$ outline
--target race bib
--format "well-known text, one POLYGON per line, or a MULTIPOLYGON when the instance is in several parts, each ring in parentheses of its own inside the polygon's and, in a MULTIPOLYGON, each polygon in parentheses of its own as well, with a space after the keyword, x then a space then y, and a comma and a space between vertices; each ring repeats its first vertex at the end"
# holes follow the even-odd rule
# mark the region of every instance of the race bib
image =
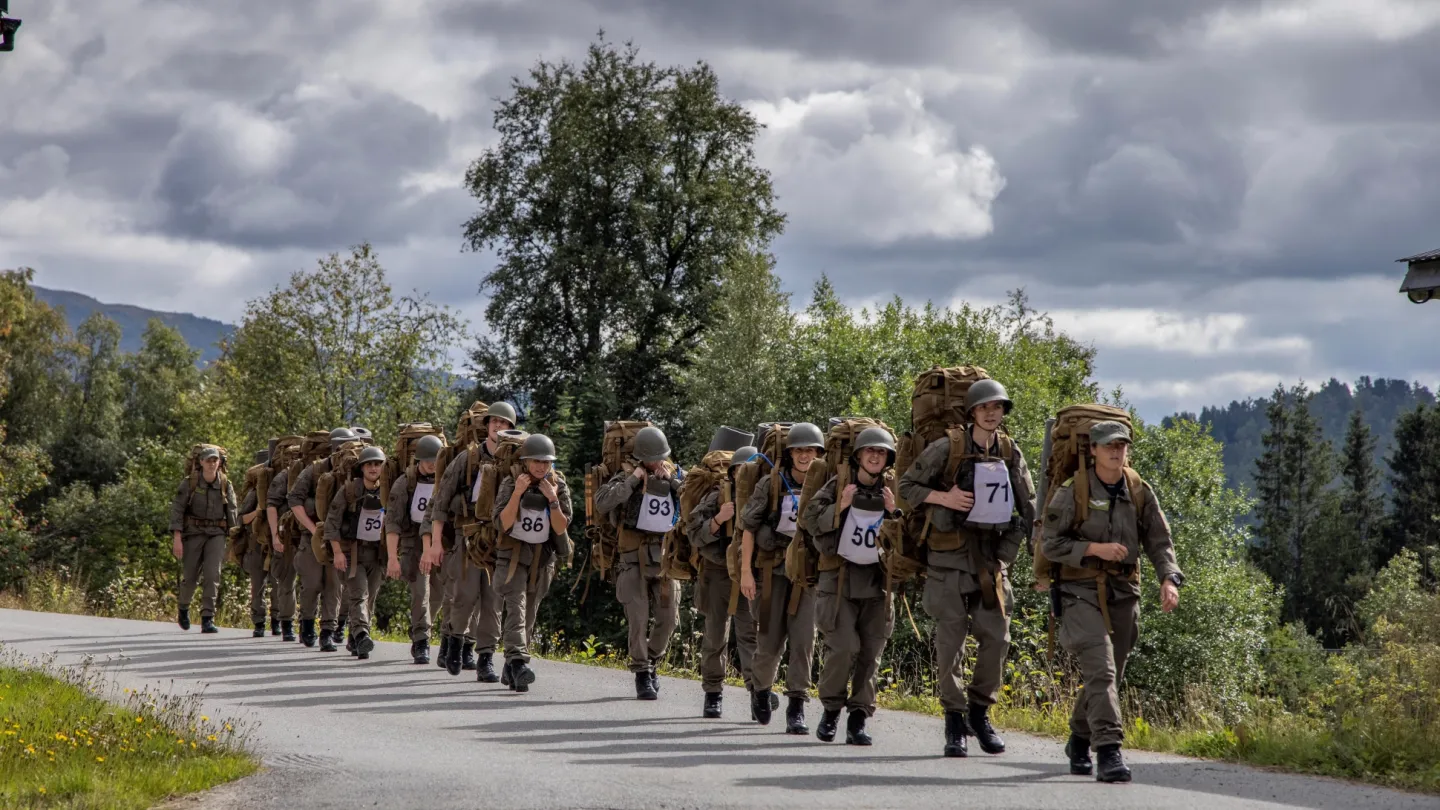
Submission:
POLYGON ((419 524, 423 522, 432 497, 435 484, 421 482, 416 484, 415 492, 410 505, 410 515, 412 522, 419 524))
POLYGON ((378 542, 382 536, 384 520, 384 510, 361 509, 357 526, 357 539, 366 542, 378 542))
POLYGON ((776 532, 792 538, 796 531, 798 516, 798 497, 792 494, 787 494, 781 498, 779 520, 776 528, 776 532))
POLYGON ((1008 524, 1011 520, 1014 506, 1008 469, 1003 460, 976 462, 974 477, 974 496, 975 502, 967 518, 968 523, 988 525, 1008 524))
POLYGON ((550 533, 550 522, 548 510, 537 510, 521 508, 515 524, 511 528, 510 535, 514 538, 530 544, 541 544, 548 540, 550 533))
POLYGON ((860 510, 852 507, 848 512, 839 540, 838 552, 841 557, 852 563, 864 565, 876 564, 879 560, 878 537, 883 520, 884 512, 860 510))
POLYGON ((655 495, 647 492, 643 495, 636 527, 641 532, 656 534, 662 534, 670 531, 676 520, 674 500, 668 495, 655 495))

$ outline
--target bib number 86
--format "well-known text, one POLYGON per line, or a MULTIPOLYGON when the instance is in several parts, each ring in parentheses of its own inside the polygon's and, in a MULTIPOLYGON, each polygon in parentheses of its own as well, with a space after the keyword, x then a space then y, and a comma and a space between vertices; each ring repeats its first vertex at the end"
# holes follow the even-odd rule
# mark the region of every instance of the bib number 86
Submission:
POLYGON ((544 522, 543 518, 537 517, 522 517, 519 522, 522 531, 526 533, 533 533, 538 532, 544 528, 544 522))

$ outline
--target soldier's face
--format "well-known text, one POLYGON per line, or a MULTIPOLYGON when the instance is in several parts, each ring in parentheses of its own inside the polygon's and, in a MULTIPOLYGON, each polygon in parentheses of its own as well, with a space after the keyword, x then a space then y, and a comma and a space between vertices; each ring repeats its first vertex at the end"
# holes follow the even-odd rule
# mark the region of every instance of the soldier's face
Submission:
POLYGON ((1118 471, 1124 468, 1128 462, 1129 443, 1122 441, 1115 441, 1105 445, 1092 445, 1092 452, 1100 469, 1112 472, 1118 471))
POLYGON ((794 448, 789 451, 791 456, 793 469, 803 473, 808 471, 818 455, 818 449, 811 447, 794 448))
POLYGON ((972 417, 977 425, 984 430, 993 432, 999 427, 1005 415, 1004 405, 1001 401, 980 404, 972 412, 972 417))
POLYGON ((867 447, 860 452, 859 457, 862 468, 872 476, 878 476, 884 470, 890 456, 886 449, 875 447, 867 447))
POLYGON ((420 474, 425 475, 433 475, 436 468, 436 462, 432 461, 419 461, 417 464, 417 468, 420 474))
POLYGON ((513 429, 513 424, 501 417, 493 417, 488 419, 487 423, 488 435, 488 439, 495 440, 500 432, 507 430, 513 429))
POLYGON ((220 459, 217 457, 208 457, 201 460, 203 475, 207 481, 213 481, 217 476, 220 465, 220 459))
POLYGON ((530 459, 532 460, 526 460, 526 465, 527 473, 534 479, 541 479, 548 475, 552 467, 552 463, 547 461, 530 459))
POLYGON ((362 469, 362 473, 367 485, 372 485, 378 482, 383 466, 383 462, 377 461, 366 462, 362 469))

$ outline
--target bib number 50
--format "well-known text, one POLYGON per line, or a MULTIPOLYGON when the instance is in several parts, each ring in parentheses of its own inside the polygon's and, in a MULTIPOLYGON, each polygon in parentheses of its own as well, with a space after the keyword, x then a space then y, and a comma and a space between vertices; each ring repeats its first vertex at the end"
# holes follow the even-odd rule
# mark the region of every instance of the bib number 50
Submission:
POLYGON ((872 548, 876 547, 879 526, 866 526, 854 525, 850 537, 850 542, 857 547, 872 548))

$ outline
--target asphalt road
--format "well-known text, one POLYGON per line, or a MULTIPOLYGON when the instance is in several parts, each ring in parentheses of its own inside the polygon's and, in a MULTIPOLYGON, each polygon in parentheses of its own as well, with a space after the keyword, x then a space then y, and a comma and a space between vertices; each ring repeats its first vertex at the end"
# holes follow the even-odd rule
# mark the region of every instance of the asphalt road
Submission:
MULTIPOLYGON (((1033 808, 1117 808, 1230 810, 1244 808, 1440 808, 1437 798, 1141 752, 1126 752, 1136 778, 1130 785, 1104 785, 1068 775, 1059 743, 1008 733, 1006 755, 940 758, 943 723, 937 718, 881 711, 870 724, 876 745, 861 749, 837 743, 784 735, 781 714, 764 729, 749 721, 744 690, 727 690, 724 720, 700 719, 701 691, 697 682, 664 678, 659 701, 634 701, 632 676, 627 672, 536 660, 538 680, 525 695, 410 662, 407 644, 381 643, 368 661, 230 629, 208 637, 167 624, 0 610, 0 645, 30 657, 54 653, 62 665, 89 658, 112 673, 117 687, 153 686, 188 691, 203 688, 208 713, 253 723, 255 746, 266 767, 261 773, 184 804, 226 808, 509 808, 918 808, 922 807, 1033 808)), ((820 709, 812 701, 809 717, 812 730, 820 709)))

